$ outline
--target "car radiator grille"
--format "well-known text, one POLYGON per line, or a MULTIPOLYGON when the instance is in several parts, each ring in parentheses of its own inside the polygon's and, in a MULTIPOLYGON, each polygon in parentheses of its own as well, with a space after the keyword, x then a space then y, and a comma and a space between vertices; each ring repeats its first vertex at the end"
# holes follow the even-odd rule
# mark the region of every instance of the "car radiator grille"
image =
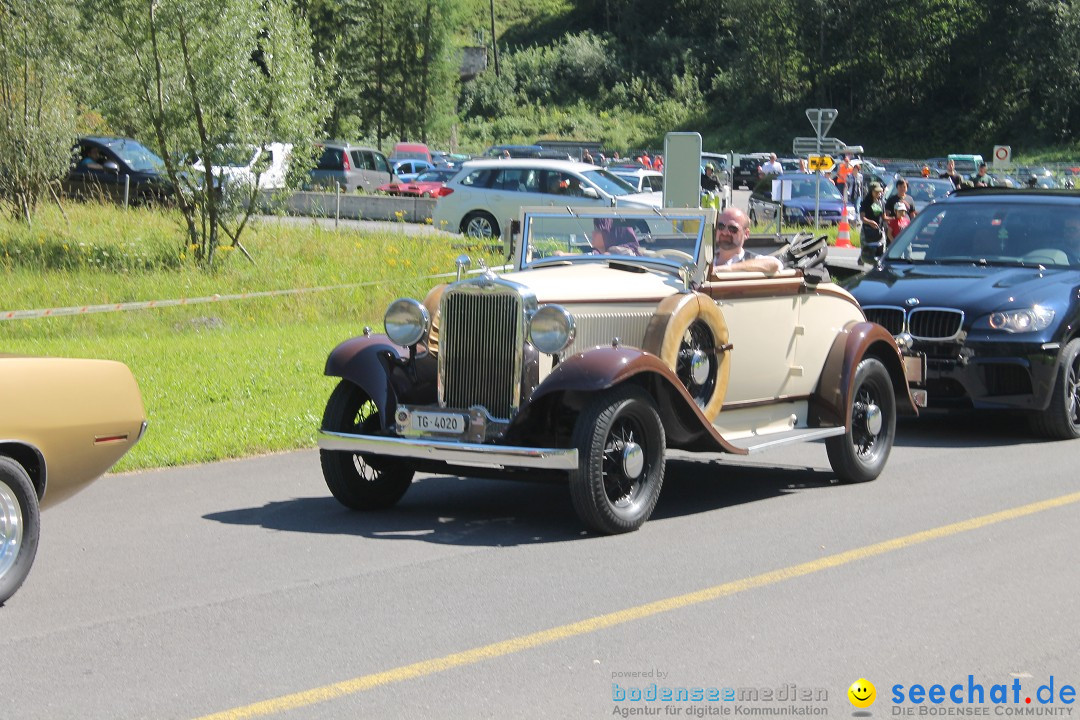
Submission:
POLYGON ((924 340, 946 340, 956 337, 961 330, 964 316, 962 312, 957 310, 921 309, 910 311, 908 321, 911 335, 917 339, 924 340))
POLYGON ((449 292, 444 296, 440 332, 440 375, 443 401, 446 407, 467 408, 477 405, 484 407, 493 418, 509 419, 518 405, 518 389, 520 384, 523 322, 522 298, 515 292, 459 292, 449 292))
POLYGON ((904 326, 904 310, 900 308, 876 307, 866 307, 864 310, 867 319, 881 325, 891 334, 895 336, 903 332, 904 326))

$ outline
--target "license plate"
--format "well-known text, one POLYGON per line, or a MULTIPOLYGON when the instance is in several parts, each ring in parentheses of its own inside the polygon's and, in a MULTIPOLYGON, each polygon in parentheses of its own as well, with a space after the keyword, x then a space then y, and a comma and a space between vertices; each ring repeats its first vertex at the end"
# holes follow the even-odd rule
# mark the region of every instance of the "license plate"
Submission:
POLYGON ((410 415, 410 429, 424 433, 464 434, 466 428, 466 417, 460 414, 425 411, 413 411, 410 415))
POLYGON ((911 395, 917 407, 924 408, 928 407, 928 394, 926 390, 922 389, 911 389, 911 395))

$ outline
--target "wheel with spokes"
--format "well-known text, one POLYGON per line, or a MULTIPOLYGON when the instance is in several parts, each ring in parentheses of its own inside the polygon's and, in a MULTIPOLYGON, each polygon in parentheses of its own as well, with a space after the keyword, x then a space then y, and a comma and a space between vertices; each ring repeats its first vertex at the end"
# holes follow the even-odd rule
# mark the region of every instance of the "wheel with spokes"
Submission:
POLYGON ((638 386, 622 386, 599 394, 587 405, 577 419, 572 436, 579 453, 579 465, 570 475, 570 489, 574 507, 583 522, 597 532, 608 534, 624 533, 638 529, 652 514, 662 487, 665 465, 665 436, 654 400, 638 386))
POLYGON ((12 596, 25 580, 34 562, 38 545, 40 526, 38 499, 33 485, 23 466, 8 457, 0 456, 0 606, 12 596))
POLYGON ((1080 337, 1069 342, 1062 351, 1050 404, 1046 410, 1032 415, 1032 424, 1034 429, 1045 437, 1055 439, 1074 439, 1080 437, 1080 337))
POLYGON ((499 227, 497 222, 493 216, 486 212, 482 211, 474 211, 465 216, 462 221, 460 229, 462 233, 471 237, 484 239, 499 238, 499 227))
MULTIPOLYGON (((333 496, 345 506, 355 510, 370 510, 387 508, 395 504, 410 487, 414 473, 402 459, 364 455, 343 451, 320 450, 320 459, 325 481, 333 496)), ((326 430, 353 434, 374 435, 379 433, 381 426, 378 408, 366 392, 348 380, 342 380, 331 395, 324 414, 322 427, 326 430)))
POLYGON ((706 322, 699 318, 689 325, 685 331, 678 352, 674 370, 676 374, 698 406, 704 411, 712 400, 716 387, 720 364, 715 337, 706 322))
POLYGON ((874 358, 866 358, 861 361, 856 369, 850 411, 850 418, 845 434, 826 439, 826 447, 831 466, 841 482, 848 483, 866 482, 875 479, 884 468, 894 440, 896 425, 896 404, 893 386, 888 372, 882 363, 874 358))

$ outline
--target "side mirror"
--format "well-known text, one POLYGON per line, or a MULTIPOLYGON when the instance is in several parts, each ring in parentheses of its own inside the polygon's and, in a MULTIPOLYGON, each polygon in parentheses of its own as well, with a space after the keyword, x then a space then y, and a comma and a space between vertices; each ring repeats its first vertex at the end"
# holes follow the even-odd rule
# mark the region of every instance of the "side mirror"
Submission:
POLYGON ((599 199, 599 195, 596 189, 591 187, 582 187, 582 196, 587 198, 594 199, 599 199))
POLYGON ((107 161, 103 163, 103 168, 108 171, 114 173, 119 173, 119 168, 116 162, 112 161, 107 161))

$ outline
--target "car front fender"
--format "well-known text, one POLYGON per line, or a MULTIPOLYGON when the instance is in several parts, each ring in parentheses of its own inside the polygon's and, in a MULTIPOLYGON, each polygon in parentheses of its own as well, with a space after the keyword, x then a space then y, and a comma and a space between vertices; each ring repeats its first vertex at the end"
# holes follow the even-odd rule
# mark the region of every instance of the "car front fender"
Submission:
POLYGON ((745 450, 733 446, 717 432, 671 369, 655 354, 631 347, 597 347, 577 354, 558 364, 532 394, 530 403, 514 422, 526 427, 532 418, 547 416, 541 410, 554 403, 575 411, 581 409, 590 396, 628 382, 640 385, 654 398, 665 429, 669 446, 707 451, 746 454, 745 450))
POLYGON ((410 355, 410 349, 395 344, 384 334, 372 334, 349 339, 336 346, 327 358, 324 374, 333 377, 339 377, 355 384, 367 393, 377 407, 385 429, 392 421, 399 401, 433 405, 437 401, 435 359, 419 344, 414 355, 410 355))
POLYGON ((820 425, 848 425, 856 369, 863 358, 874 357, 883 363, 892 380, 899 414, 918 415, 918 409, 907 382, 903 357, 891 334, 880 325, 867 321, 849 323, 836 338, 826 360, 817 389, 811 400, 811 416, 820 425))

